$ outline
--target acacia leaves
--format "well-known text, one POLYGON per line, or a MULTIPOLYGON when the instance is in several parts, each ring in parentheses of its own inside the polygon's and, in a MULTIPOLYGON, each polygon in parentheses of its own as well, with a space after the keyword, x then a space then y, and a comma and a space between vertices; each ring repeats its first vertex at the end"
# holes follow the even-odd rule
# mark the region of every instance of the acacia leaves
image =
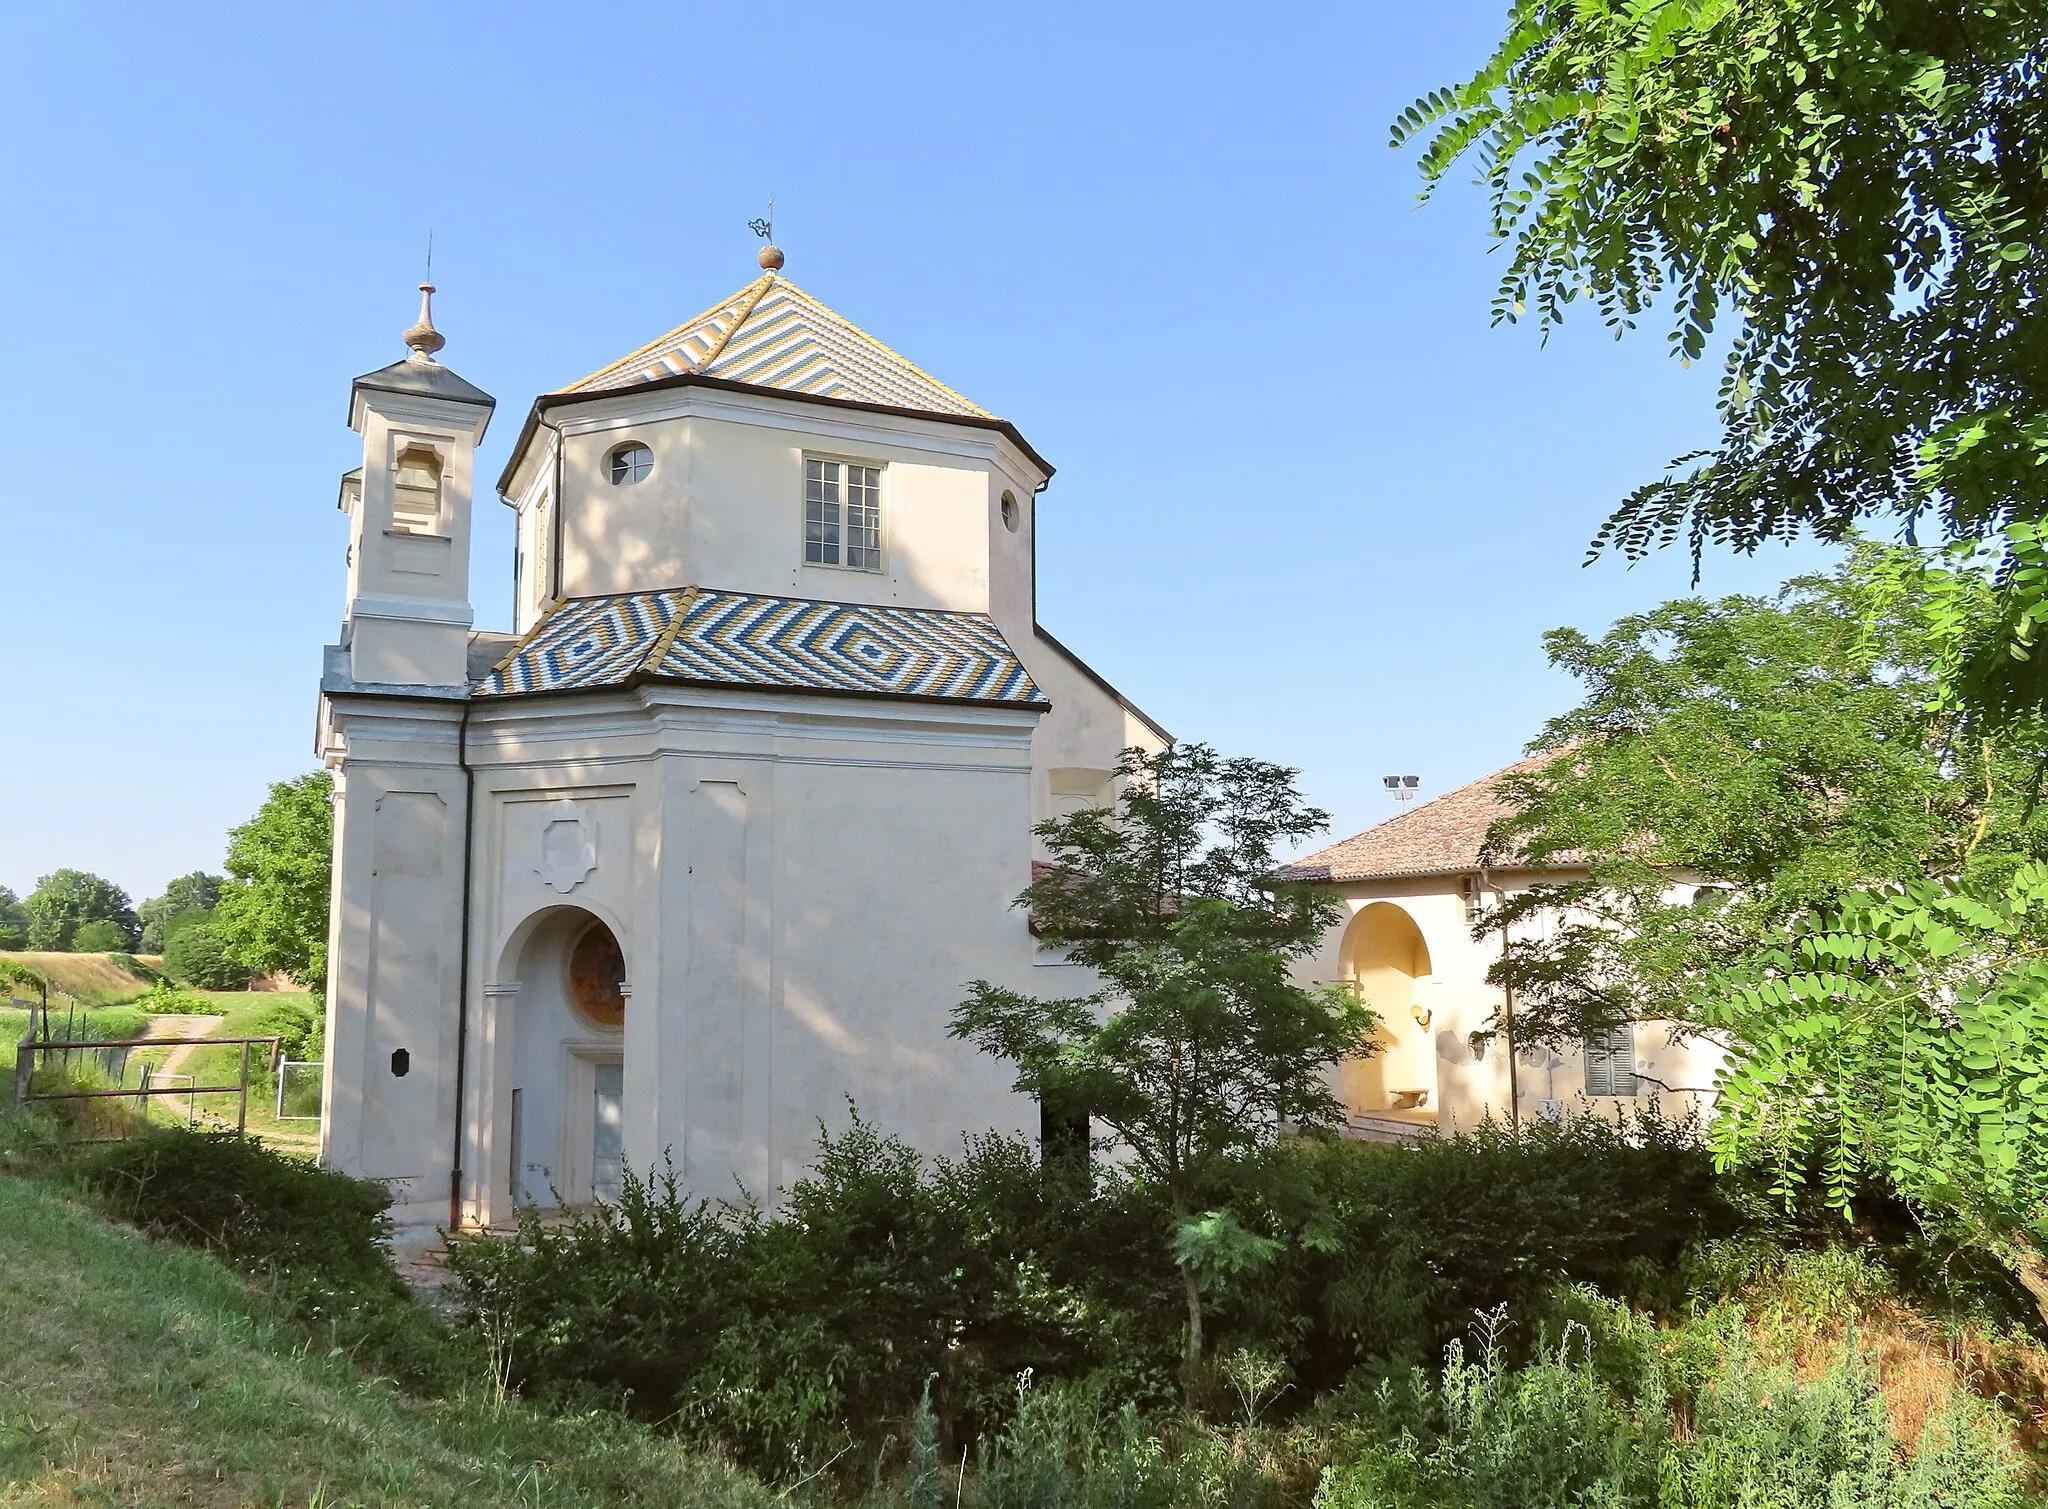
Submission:
MULTIPOLYGON (((1761 1154, 1773 1160, 1788 1196, 1818 1161, 1829 1200, 1846 1210, 1861 1170, 1878 1170, 1910 1198, 1957 1212, 2022 1273, 2048 1245, 2048 866, 2029 862, 2003 881, 1913 882, 1849 896, 1837 910, 1818 913, 1791 929, 1782 946, 1761 949, 1713 979, 1700 993, 1703 1019, 1726 1032, 1732 1045, 1710 1141, 1723 1164, 1761 1154)), ((2035 1292, 2048 1318, 2048 1289, 2035 1292)))
POLYGON ((1860 518, 1936 516, 1954 537, 1986 537, 2008 520, 2048 516, 2041 437, 2048 434, 2048 261, 2042 228, 2048 219, 2048 92, 2041 87, 2048 4, 1916 0, 1517 0, 1501 48, 1464 84, 1424 96, 1394 125, 1395 146, 1418 142, 1427 194, 1459 160, 1472 161, 1490 192, 1494 236, 1513 251, 1494 301, 1497 321, 1534 316, 1546 330, 1582 295, 1619 332, 1656 304, 1668 307, 1673 355, 1698 360, 1724 324, 1732 334, 1720 391, 1721 439, 1626 499, 1594 544, 1633 557, 1670 543, 1743 547, 1809 530, 1842 539, 1860 518))

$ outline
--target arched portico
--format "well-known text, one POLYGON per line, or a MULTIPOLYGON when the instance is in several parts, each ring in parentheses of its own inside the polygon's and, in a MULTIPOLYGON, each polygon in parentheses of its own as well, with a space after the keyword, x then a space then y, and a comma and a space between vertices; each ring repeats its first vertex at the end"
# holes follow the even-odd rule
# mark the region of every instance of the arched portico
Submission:
POLYGON ((1429 951, 1420 929, 1404 907, 1383 900, 1363 907, 1351 920, 1343 936, 1339 959, 1344 980, 1352 982, 1381 1020, 1376 1039, 1378 1051, 1370 1057, 1347 1060, 1339 1067, 1338 1094, 1349 1110, 1371 1114, 1395 1111, 1435 1112, 1438 1098, 1435 1049, 1429 1021, 1429 992, 1418 985, 1433 974, 1429 951))
POLYGON ((623 1056, 625 1015, 630 997, 621 936, 611 920, 581 906, 561 905, 537 911, 516 928, 501 953, 498 982, 485 990, 502 1001, 499 1031, 505 1035, 503 1091, 496 1111, 507 1151, 502 1174, 511 1205, 578 1204, 617 1197, 623 1168, 623 1056))

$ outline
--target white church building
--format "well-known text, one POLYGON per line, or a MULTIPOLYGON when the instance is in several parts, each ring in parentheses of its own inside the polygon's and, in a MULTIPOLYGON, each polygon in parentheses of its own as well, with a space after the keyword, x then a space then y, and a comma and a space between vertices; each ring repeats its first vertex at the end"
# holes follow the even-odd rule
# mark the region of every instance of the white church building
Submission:
POLYGON ((349 414, 363 457, 340 487, 349 536, 345 619, 321 676, 319 752, 336 779, 323 1157, 327 1166, 390 1183, 401 1226, 502 1222, 517 1203, 590 1200, 665 1159, 694 1193, 771 1192, 809 1161, 821 1120, 843 1124, 847 1098, 883 1129, 929 1151, 952 1151, 967 1128, 1038 1130, 1038 1109, 1009 1090, 1010 1068, 947 1036, 948 1013, 978 976, 1041 994, 1086 993, 1090 983, 1037 947, 1014 900, 1031 878, 1034 820, 1107 797, 1119 750, 1164 745, 1166 734, 1035 622, 1036 506, 1053 470, 1023 436, 789 283, 771 246, 760 278, 639 350, 533 403, 496 489, 517 517, 515 634, 475 633, 469 586, 474 460, 495 402, 442 364, 425 296, 403 360, 354 380, 349 414))

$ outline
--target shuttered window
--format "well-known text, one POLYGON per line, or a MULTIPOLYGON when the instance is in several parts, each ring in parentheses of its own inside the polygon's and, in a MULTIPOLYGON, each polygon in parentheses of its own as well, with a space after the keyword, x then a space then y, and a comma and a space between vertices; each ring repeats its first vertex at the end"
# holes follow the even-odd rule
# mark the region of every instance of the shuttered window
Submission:
POLYGON ((1633 1025, 1623 1025, 1589 1036, 1584 1043, 1585 1091, 1586 1095, 1633 1098, 1637 1093, 1633 1025))

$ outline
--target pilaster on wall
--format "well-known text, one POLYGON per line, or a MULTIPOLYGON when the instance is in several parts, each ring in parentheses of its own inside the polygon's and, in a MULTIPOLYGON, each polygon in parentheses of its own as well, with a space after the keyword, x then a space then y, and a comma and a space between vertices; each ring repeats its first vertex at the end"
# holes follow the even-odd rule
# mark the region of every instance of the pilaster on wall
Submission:
POLYGON ((395 711, 367 699, 337 699, 332 714, 346 799, 337 807, 326 1070, 329 1089, 322 1161, 344 1173, 390 1183, 400 1224, 446 1220, 455 1105, 454 1069, 460 1009, 461 911, 465 784, 457 761, 457 707, 407 705, 395 711))

